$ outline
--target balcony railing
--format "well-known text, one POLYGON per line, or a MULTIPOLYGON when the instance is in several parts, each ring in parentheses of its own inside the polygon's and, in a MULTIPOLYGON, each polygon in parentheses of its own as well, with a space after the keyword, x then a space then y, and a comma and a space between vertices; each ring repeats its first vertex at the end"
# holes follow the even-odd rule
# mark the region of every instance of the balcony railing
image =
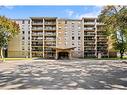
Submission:
POLYGON ((84 36, 95 36, 95 34, 84 34, 84 36))
POLYGON ((32 44, 32 46, 42 46, 44 44, 32 44))
POLYGON ((32 40, 43 40, 43 38, 33 38, 32 36, 32 40))
POLYGON ((43 25, 43 22, 32 22, 32 25, 43 25))
POLYGON ((43 24, 48 25, 56 25, 56 23, 54 22, 46 22, 43 24))
POLYGON ((43 28, 32 28, 32 30, 43 30, 43 28))
POLYGON ((56 28, 52 28, 49 27, 45 28, 45 30, 56 30, 56 28))
POLYGON ((48 33, 50 34, 46 33, 45 32, 45 36, 56 36, 56 33, 48 33))
POLYGON ((90 25, 88 24, 93 25, 96 23, 94 22, 84 22, 84 24, 87 24, 90 25))

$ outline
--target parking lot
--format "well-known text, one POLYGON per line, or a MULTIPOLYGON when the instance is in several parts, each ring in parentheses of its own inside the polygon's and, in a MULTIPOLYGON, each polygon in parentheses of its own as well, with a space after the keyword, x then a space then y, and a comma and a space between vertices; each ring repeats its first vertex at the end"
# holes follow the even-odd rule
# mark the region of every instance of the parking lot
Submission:
POLYGON ((0 63, 0 89, 47 89, 64 89, 71 90, 69 89, 75 90, 75 89, 79 90, 86 89, 127 89, 127 61, 125 60, 119 61, 121 60, 91 60, 79 59, 75 59, 73 60, 32 60, 24 61, 26 60, 18 61, 7 61, 3 64, 4 63, 0 63))

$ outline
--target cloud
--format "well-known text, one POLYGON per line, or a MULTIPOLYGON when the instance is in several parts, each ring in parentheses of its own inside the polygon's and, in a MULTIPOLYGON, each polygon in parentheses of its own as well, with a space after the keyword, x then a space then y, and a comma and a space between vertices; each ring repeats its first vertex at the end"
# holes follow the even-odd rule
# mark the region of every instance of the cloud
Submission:
POLYGON ((85 14, 83 14, 78 15, 77 13, 76 18, 81 19, 83 17, 94 17, 92 18, 96 17, 95 18, 99 15, 95 13, 83 13, 85 14))
POLYGON ((70 18, 75 12, 72 10, 67 10, 69 9, 65 10, 65 11, 68 15, 70 18))
POLYGON ((15 7, 13 6, 0 6, 0 8, 6 8, 10 10, 11 10, 15 7))

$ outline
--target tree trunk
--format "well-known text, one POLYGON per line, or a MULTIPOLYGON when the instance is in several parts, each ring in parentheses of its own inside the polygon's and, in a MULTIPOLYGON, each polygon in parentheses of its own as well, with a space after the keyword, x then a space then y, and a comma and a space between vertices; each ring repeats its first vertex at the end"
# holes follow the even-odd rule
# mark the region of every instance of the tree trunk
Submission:
POLYGON ((123 53, 120 53, 120 58, 123 59, 123 53))
POLYGON ((123 59, 124 50, 120 50, 120 58, 123 59))
POLYGON ((5 60, 4 59, 3 52, 3 48, 1 46, 1 56, 3 63, 5 60))

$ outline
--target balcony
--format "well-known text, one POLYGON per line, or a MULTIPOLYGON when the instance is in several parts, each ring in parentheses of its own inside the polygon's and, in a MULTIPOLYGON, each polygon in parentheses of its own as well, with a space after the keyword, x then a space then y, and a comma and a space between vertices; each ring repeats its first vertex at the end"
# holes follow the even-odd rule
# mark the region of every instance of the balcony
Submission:
POLYGON ((32 28, 32 31, 43 31, 43 28, 42 27, 38 28, 40 27, 36 28, 32 28))
POLYGON ((50 46, 48 45, 52 46, 56 45, 56 43, 52 42, 54 43, 45 43, 44 45, 50 46))
POLYGON ((45 33, 45 36, 56 36, 56 33, 45 33))
POLYGON ((47 27, 43 30, 48 31, 56 31, 56 27, 52 28, 51 27, 47 27))
POLYGON ((32 40, 43 40, 43 37, 32 37, 32 40))
POLYGON ((32 53, 42 53, 44 52, 36 51, 32 51, 32 53))
POLYGON ((97 51, 94 49, 88 49, 84 48, 84 52, 87 53, 95 53, 97 51))
POLYGON ((43 47, 32 47, 32 51, 43 51, 43 47))
POLYGON ((95 43, 87 43, 89 44, 84 44, 84 48, 86 46, 95 47, 95 43))
POLYGON ((97 42, 108 42, 108 39, 106 38, 97 38, 97 42))
POLYGON ((43 40, 46 42, 56 42, 56 40, 43 40))
POLYGON ((32 48, 35 47, 44 47, 42 46, 32 46, 32 48))
POLYGON ((97 44, 97 47, 108 47, 108 44, 97 44))
POLYGON ((42 43, 32 43, 32 46, 42 46, 44 44, 42 43))
POLYGON ((95 36, 95 34, 84 34, 84 37, 89 36, 95 36))
POLYGON ((89 26, 94 25, 95 25, 95 22, 84 22, 84 25, 91 25, 89 26))
POLYGON ((45 40, 56 40, 56 38, 54 37, 45 37, 44 41, 45 40))
POLYGON ((43 25, 43 21, 32 21, 32 25, 43 25))
POLYGON ((56 22, 45 22, 44 25, 56 25, 56 22))
POLYGON ((90 27, 88 28, 84 28, 84 31, 95 31, 95 28, 94 27, 90 27))
POLYGON ((102 52, 107 51, 107 48, 103 47, 97 47, 97 51, 104 51, 102 52))
POLYGON ((44 35, 42 34, 32 34, 33 38, 35 35, 35 37, 42 36, 44 35))
POLYGON ((95 41, 95 38, 88 38, 84 37, 84 41, 85 40, 95 41))
POLYGON ((42 42, 44 40, 32 40, 32 42, 42 42))

